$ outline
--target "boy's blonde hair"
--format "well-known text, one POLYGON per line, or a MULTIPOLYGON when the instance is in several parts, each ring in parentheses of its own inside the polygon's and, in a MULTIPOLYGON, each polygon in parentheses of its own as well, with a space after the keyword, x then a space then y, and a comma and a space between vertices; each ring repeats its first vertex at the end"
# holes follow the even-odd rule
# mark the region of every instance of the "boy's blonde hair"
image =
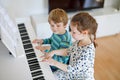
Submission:
POLYGON ((54 9, 49 13, 48 22, 52 21, 51 20, 55 22, 56 23, 64 22, 63 23, 65 26, 68 22, 68 17, 66 12, 62 9, 57 8, 55 9, 54 9))

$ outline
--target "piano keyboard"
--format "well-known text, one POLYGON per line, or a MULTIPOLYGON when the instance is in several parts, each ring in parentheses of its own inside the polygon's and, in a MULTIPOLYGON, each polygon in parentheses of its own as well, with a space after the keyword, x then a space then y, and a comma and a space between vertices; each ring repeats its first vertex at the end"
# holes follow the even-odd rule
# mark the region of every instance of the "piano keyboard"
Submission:
MULTIPOLYGON (((40 61, 39 63, 37 56, 33 47, 34 47, 31 42, 31 40, 29 36, 31 34, 28 33, 24 23, 20 23, 22 24, 18 24, 18 28, 22 42, 26 57, 29 67, 31 75, 33 80, 55 80, 53 75, 50 69, 51 68, 49 68, 45 65, 41 63, 40 65, 40 61), (48 69, 48 73, 47 71, 48 69)), ((39 54, 38 52, 37 54, 39 54)))

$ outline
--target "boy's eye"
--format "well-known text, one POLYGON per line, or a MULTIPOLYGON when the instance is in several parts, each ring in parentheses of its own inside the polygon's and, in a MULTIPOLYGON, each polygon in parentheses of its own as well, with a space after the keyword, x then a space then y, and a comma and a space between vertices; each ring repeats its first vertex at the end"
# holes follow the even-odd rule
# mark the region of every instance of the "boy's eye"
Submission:
POLYGON ((51 27, 54 27, 54 25, 51 25, 51 27))
POLYGON ((60 25, 57 25, 57 27, 60 27, 60 25))

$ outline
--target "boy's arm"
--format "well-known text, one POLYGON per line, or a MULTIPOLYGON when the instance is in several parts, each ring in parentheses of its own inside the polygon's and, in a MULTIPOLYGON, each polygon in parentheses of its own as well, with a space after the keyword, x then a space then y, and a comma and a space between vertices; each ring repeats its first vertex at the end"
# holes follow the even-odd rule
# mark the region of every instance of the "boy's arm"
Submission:
POLYGON ((43 39, 43 44, 51 44, 51 39, 53 35, 52 33, 52 36, 49 38, 43 39))
POLYGON ((46 38, 48 39, 43 39, 43 44, 51 44, 51 38, 46 38))

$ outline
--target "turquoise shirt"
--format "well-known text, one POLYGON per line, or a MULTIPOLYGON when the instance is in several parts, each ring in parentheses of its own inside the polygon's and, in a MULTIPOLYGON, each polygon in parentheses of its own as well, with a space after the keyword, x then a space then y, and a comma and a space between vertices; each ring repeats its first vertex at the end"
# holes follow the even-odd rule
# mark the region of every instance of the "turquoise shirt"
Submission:
MULTIPOLYGON (((68 47, 72 44, 71 37, 71 36, 67 30, 64 34, 55 34, 53 33, 51 37, 46 39, 43 39, 43 44, 50 44, 51 46, 50 50, 48 51, 45 52, 49 52, 53 50, 56 50, 64 48, 70 48, 68 47)), ((69 60, 69 57, 67 56, 61 56, 55 55, 54 54, 53 59, 63 63, 66 64, 68 64, 69 60)), ((55 71, 57 70, 57 68, 52 66, 52 70, 55 71)))

